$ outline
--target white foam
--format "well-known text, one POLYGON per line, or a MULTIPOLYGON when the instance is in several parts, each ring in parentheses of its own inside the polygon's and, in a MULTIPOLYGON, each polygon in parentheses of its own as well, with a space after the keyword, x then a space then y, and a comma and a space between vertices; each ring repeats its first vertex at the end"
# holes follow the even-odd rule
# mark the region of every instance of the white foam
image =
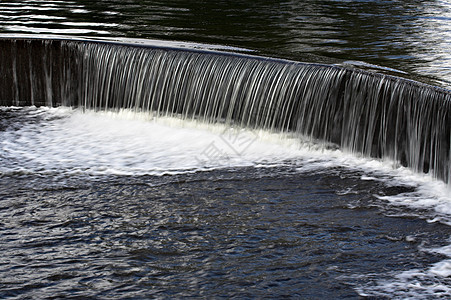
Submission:
POLYGON ((63 108, 55 109, 43 108, 29 111, 30 118, 40 114, 45 121, 33 124, 26 124, 19 131, 3 132, 0 144, 3 159, 18 162, 12 165, 5 164, 0 167, 0 172, 4 173, 20 171, 41 172, 47 171, 64 172, 85 172, 89 174, 159 175, 176 172, 229 167, 249 166, 268 161, 272 162, 292 158, 297 153, 281 145, 273 144, 260 140, 258 132, 237 128, 229 128, 222 126, 196 125, 197 122, 184 122, 171 118, 152 119, 148 114, 135 114, 126 111, 122 113, 98 113, 90 112, 84 113, 63 108))
POLYGON ((447 299, 451 293, 451 286, 447 283, 434 276, 434 274, 422 271, 422 270, 415 269, 399 273, 392 278, 394 279, 377 281, 374 286, 370 286, 360 287, 356 289, 360 296, 367 297, 385 297, 391 299, 447 299))
MULTIPOLYGON (((107 169, 113 172, 132 174, 156 174, 168 172, 230 167, 251 166, 257 167, 284 164, 288 161, 296 164, 299 173, 315 172, 334 167, 343 167, 363 171, 362 180, 369 181, 381 181, 388 185, 397 185, 417 187, 416 192, 392 196, 377 196, 382 200, 397 205, 405 204, 416 208, 435 206, 437 212, 451 215, 451 194, 450 187, 426 174, 418 174, 391 161, 368 158, 345 152, 326 144, 284 134, 226 126, 222 124, 208 124, 193 120, 183 120, 171 117, 155 117, 151 114, 127 110, 116 112, 84 112, 67 108, 44 108, 26 108, 27 114, 32 118, 38 115, 43 121, 24 124, 19 131, 1 132, 2 138, 0 142, 4 158, 20 162, 20 167, 31 171, 48 170, 63 172, 68 170, 88 172, 93 170, 97 173, 107 169)), ((0 171, 4 173, 19 166, 15 165, 9 167, 1 166, 0 171)))
POLYGON ((451 260, 443 260, 445 261, 441 261, 433 265, 434 266, 429 269, 429 272, 435 275, 443 277, 450 277, 451 275, 451 260))
MULTIPOLYGON (((298 173, 327 172, 336 167, 362 171, 361 180, 382 183, 387 186, 402 186, 413 187, 415 191, 391 196, 375 195, 379 200, 391 205, 402 206, 429 211, 428 221, 451 225, 451 196, 450 187, 426 174, 418 174, 393 162, 368 158, 345 152, 328 145, 284 134, 238 128, 231 128, 221 124, 207 124, 193 120, 182 120, 170 117, 155 117, 150 114, 126 110, 118 112, 84 112, 67 108, 27 108, 21 110, 31 122, 24 122, 19 129, 0 132, 0 176, 6 174, 79 175, 160 175, 198 172, 221 168, 250 166, 260 168, 292 165, 298 173)), ((383 296, 405 298, 432 297, 448 295, 451 291, 448 278, 451 274, 451 245, 441 248, 419 250, 444 255, 448 258, 430 266, 424 270, 416 269, 393 274, 389 280, 378 280, 355 289, 360 295, 383 296)), ((353 193, 352 187, 336 193, 343 195, 353 193)), ((415 237, 407 236, 406 241, 415 241, 415 237)), ((19 108, 0 108, 0 110, 19 110, 19 108)))
MULTIPOLYGON (((383 297, 388 297, 392 299, 441 299, 448 298, 451 293, 451 259, 446 259, 432 265, 432 266, 424 270, 418 269, 414 269, 401 272, 397 274, 393 274, 391 279, 376 280, 369 284, 356 288, 357 292, 362 296, 383 297)), ((451 245, 444 248, 448 256, 451 254, 450 249, 451 245)), ((377 278, 379 274, 369 274, 377 278)))

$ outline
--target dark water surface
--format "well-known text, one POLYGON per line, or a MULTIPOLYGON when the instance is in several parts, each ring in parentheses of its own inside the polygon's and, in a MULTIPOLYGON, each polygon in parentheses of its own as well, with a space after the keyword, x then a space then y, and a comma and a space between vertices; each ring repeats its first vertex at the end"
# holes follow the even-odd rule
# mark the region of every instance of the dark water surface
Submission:
MULTIPOLYGON (((208 147, 220 128, 192 129, 190 124, 163 126, 138 115, 85 113, 31 108, 0 108, 0 298, 25 299, 52 298, 216 298, 299 298, 338 299, 363 297, 412 298, 447 298, 451 292, 451 205, 450 190, 442 182, 410 172, 392 162, 375 161, 324 148, 300 146, 298 151, 283 137, 275 139, 267 133, 257 133, 263 139, 270 139, 269 143, 254 142, 256 146, 207 168, 197 159, 208 147)), ((348 64, 415 79, 445 87, 451 87, 451 5, 445 1, 116 1, 30 1, 0 1, 0 34, 34 34, 99 37, 111 39, 152 39, 212 44, 249 50, 256 54, 310 62, 348 64)))
MULTIPOLYGON (((133 177, 113 176, 73 182, 58 188, 46 188, 45 182, 53 178, 38 178, 34 175, 3 176, 0 184, 1 206, 1 297, 27 297, 38 298, 75 296, 109 298, 148 297, 249 297, 356 298, 357 294, 354 288, 387 278, 391 281, 393 273, 407 269, 423 269, 429 264, 440 261, 441 256, 418 251, 418 247, 443 246, 450 228, 439 224, 428 224, 423 220, 411 217, 398 218, 386 216, 389 212, 373 198, 372 193, 398 193, 409 189, 401 187, 386 188, 372 181, 362 182, 359 173, 336 169, 300 174, 288 167, 266 169, 242 168, 180 176, 158 177, 147 176, 133 177), (354 186, 353 193, 341 195, 342 186, 354 186)), ((442 289, 431 287, 428 294, 444 295, 442 289)), ((439 284, 433 278, 422 284, 439 284)), ((413 289, 410 296, 419 295, 413 289)))
POLYGON ((168 133, 150 121, 122 117, 116 113, 108 117, 98 113, 68 112, 64 109, 4 108, 0 112, 0 241, 0 297, 16 299, 81 297, 106 298, 160 297, 164 298, 197 297, 252 298, 256 297, 331 298, 355 298, 359 295, 442 298, 450 291, 449 264, 449 198, 434 190, 420 179, 402 180, 399 176, 412 176, 400 169, 391 174, 370 167, 375 161, 361 160, 362 167, 345 167, 346 154, 323 151, 324 159, 308 147, 299 154, 295 150, 274 152, 286 156, 293 152, 289 160, 277 160, 268 155, 264 148, 247 148, 250 166, 237 167, 246 153, 207 170, 192 168, 183 170, 184 161, 205 150, 212 137, 196 130, 172 127, 168 133), (192 148, 187 146, 192 141, 205 143, 192 148), (182 169, 175 172, 169 166, 174 164, 182 169), (169 144, 160 145, 157 140, 167 140, 169 144))
MULTIPOLYGON (((440 259, 417 251, 419 240, 406 241, 406 236, 414 234, 424 243, 436 245, 446 236, 448 227, 439 225, 426 225, 424 221, 413 218, 390 218, 382 215, 379 208, 371 207, 372 197, 368 192, 337 197, 337 185, 356 183, 358 174, 352 174, 346 179, 340 179, 335 173, 297 175, 285 169, 274 168, 269 170, 242 169, 203 173, 169 179, 148 177, 132 178, 114 177, 58 189, 35 188, 31 189, 10 188, 12 184, 35 179, 25 176, 21 180, 1 178, 1 231, 4 244, 1 251, 2 297, 15 296, 50 297, 79 296, 108 297, 155 296, 170 297, 194 296, 215 297, 293 297, 336 298, 357 297, 353 287, 376 276, 382 278, 388 273, 405 268, 417 268, 440 259), (349 202, 359 203, 350 210, 349 202), (356 274, 366 276, 354 278, 356 274)), ((372 183, 359 189, 378 189, 372 183)))

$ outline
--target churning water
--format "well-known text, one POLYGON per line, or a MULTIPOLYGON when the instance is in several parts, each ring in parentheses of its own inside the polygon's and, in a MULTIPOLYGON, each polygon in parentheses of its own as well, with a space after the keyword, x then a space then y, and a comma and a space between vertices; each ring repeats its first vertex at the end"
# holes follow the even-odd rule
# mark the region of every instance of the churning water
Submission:
POLYGON ((432 25, 448 16, 445 3, 388 4, 384 1, 352 1, 339 4, 335 1, 311 1, 274 3, 249 4, 241 3, 210 5, 179 1, 131 1, 129 5, 113 1, 32 1, 2 2, 0 8, 1 32, 15 34, 0 39, 0 196, 0 298, 216 298, 350 298, 365 297, 412 298, 447 298, 451 292, 450 90, 343 66, 356 65, 392 74, 402 74, 446 87, 449 79, 446 49, 448 42, 430 34, 432 29, 447 32, 445 25, 432 25), (134 38, 132 44, 91 41, 87 38, 17 36, 21 33, 84 34, 93 36, 134 38), (294 59, 298 54, 316 64, 312 64, 209 50, 244 51, 252 47, 257 53, 294 59), (433 54, 429 57, 419 43, 422 32, 428 37, 433 54), (166 37, 191 43, 141 40, 166 37), (365 18, 367 26, 355 27, 365 18), (198 42, 219 44, 207 46, 198 42))
POLYGON ((449 228, 451 221, 451 201, 448 188, 444 183, 402 167, 393 168, 393 162, 363 158, 310 141, 260 130, 248 130, 168 118, 154 118, 150 115, 131 111, 108 113, 65 108, 11 108, 1 109, 1 169, 2 297, 59 297, 74 296, 113 297, 153 296, 164 297, 201 296, 273 297, 288 296, 339 298, 360 295, 385 295, 391 297, 445 296, 450 293, 449 228))

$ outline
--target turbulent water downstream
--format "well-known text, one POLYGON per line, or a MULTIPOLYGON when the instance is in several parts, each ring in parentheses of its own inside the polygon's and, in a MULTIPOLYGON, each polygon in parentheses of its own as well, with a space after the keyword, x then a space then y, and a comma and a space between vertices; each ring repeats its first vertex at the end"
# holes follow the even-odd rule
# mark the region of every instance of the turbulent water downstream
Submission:
POLYGON ((336 299, 353 298, 447 298, 451 291, 451 267, 450 108, 448 39, 449 5, 443 1, 417 1, 407 4, 378 1, 299 1, 248 3, 236 1, 214 5, 180 1, 52 1, 31 1, 0 2, 0 298, 17 299, 52 298, 282 298, 336 299))
POLYGON ((362 158, 310 142, 260 131, 234 131, 225 127, 170 119, 153 119, 149 116, 128 111, 117 113, 84 112, 70 109, 2 108, 1 113, 1 173, 2 297, 51 297, 81 296, 100 297, 172 296, 229 297, 278 296, 339 298, 360 295, 439 296, 449 294, 449 225, 451 221, 451 208, 448 186, 404 168, 392 169, 392 163, 362 158))

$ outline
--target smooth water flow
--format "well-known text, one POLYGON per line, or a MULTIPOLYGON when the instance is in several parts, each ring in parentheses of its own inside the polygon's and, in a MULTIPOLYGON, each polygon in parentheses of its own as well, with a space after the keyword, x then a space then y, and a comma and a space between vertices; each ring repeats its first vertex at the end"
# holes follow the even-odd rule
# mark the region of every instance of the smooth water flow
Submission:
POLYGON ((92 298, 96 299, 251 298, 350 299, 447 299, 451 293, 451 230, 450 40, 451 5, 445 1, 368 1, 354 0, 256 1, 104 0, 100 1, 21 0, 0 2, 0 299, 92 298))
POLYGON ((0 97, 2 105, 60 105, 81 107, 97 110, 118 110, 124 108, 153 113, 164 116, 178 116, 184 119, 194 118, 209 123, 219 122, 246 128, 262 129, 279 132, 292 132, 312 138, 334 143, 351 152, 393 160, 420 172, 426 172, 449 183, 451 166, 450 154, 451 128, 451 93, 447 90, 396 77, 330 65, 308 64, 268 58, 203 50, 192 50, 100 42, 68 40, 1 39, 1 57, 3 83, 0 97))

